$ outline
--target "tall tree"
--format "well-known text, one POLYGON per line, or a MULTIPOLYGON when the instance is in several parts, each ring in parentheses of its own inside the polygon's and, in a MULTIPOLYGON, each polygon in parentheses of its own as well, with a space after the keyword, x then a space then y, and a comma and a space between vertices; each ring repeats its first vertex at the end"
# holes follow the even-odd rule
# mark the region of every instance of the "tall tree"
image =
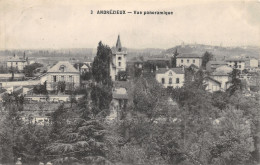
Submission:
POLYGON ((242 88, 242 83, 240 79, 239 80, 240 71, 238 69, 234 68, 232 72, 230 73, 231 81, 231 85, 228 89, 228 90, 230 94, 231 95, 232 95, 238 90, 240 90, 241 92, 242 88))
POLYGON ((177 50, 177 48, 174 53, 172 58, 171 59, 171 63, 173 68, 177 67, 176 63, 177 64, 176 62, 177 58, 177 57, 179 54, 177 50))
POLYGON ((111 50, 107 45, 103 45, 101 41, 100 41, 98 45, 97 51, 97 55, 96 56, 94 59, 92 70, 94 80, 98 83, 105 85, 109 85, 111 84, 110 71, 110 62, 111 50))
POLYGON ((211 60, 213 59, 213 54, 210 53, 206 51, 203 56, 202 59, 202 68, 205 69, 206 68, 206 64, 211 60))

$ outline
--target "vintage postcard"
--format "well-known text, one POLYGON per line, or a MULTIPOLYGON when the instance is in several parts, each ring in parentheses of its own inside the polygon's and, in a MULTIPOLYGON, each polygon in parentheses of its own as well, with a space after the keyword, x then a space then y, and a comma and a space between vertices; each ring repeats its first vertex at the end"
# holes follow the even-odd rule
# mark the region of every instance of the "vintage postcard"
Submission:
POLYGON ((0 165, 155 165, 259 165, 260 161, 260 0, 145 0, 72 0, 0 0, 0 165))

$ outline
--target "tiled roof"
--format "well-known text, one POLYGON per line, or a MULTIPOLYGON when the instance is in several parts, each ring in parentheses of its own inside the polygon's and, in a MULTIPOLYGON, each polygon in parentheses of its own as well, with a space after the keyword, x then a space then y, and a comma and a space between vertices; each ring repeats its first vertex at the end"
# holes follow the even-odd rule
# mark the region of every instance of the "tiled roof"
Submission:
POLYGON ((166 72, 170 70, 176 73, 177 74, 184 74, 184 72, 183 68, 157 68, 159 69, 155 72, 158 74, 161 74, 166 72))
POLYGON ((203 54, 194 54, 190 53, 192 54, 181 54, 176 57, 178 58, 202 58, 203 56, 203 54))
POLYGON ((75 68, 74 68, 72 64, 71 64, 67 61, 60 61, 51 68, 47 71, 48 73, 52 72, 56 72, 54 73, 58 72, 62 73, 61 66, 64 66, 64 72, 73 73, 79 73, 79 71, 75 68))

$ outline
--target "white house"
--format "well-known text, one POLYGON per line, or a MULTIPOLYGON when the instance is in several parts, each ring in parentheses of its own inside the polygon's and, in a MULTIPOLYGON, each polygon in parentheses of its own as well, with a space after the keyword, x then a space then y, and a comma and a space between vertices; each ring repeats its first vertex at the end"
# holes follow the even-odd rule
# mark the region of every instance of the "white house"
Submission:
POLYGON ((80 86, 80 72, 75 68, 74 68, 72 64, 71 64, 67 61, 59 61, 59 62, 47 71, 47 90, 56 90, 59 82, 65 82, 66 84, 66 90, 70 90, 72 89, 80 86))
POLYGON ((85 73, 90 71, 89 65, 88 67, 85 63, 80 69, 81 74, 85 73))
POLYGON ((246 57, 241 57, 237 58, 231 58, 226 60, 226 61, 230 67, 234 68, 236 67, 238 69, 242 71, 242 70, 246 69, 257 68, 258 66, 258 60, 254 58, 246 57))
POLYGON ((126 49, 123 49, 121 44, 120 37, 118 34, 117 44, 116 42, 116 47, 113 47, 112 50, 112 58, 110 64, 110 74, 112 81, 115 81, 118 74, 118 72, 122 71, 126 71, 126 64, 127 58, 126 60, 127 53, 126 49))
POLYGON ((210 77, 205 77, 204 80, 204 82, 206 86, 206 90, 210 92, 220 91, 221 89, 221 82, 218 81, 210 77))
POLYGON ((204 55, 194 54, 181 54, 177 56, 177 58, 176 63, 177 67, 182 67, 180 66, 188 67, 193 64, 194 65, 198 67, 199 68, 201 67, 202 63, 202 56, 204 55))
POLYGON ((25 58, 25 56, 22 58, 20 58, 16 55, 13 56, 13 57, 7 60, 7 67, 11 68, 15 68, 20 71, 21 71, 23 70, 25 66, 29 64, 28 61, 29 60, 25 58))
POLYGON ((165 88, 170 87, 176 88, 177 87, 182 87, 184 83, 184 68, 158 68, 156 71, 156 80, 164 86, 165 88))
MULTIPOLYGON (((233 69, 231 67, 227 66, 223 66, 216 68, 216 70, 214 72, 213 71, 209 77, 216 82, 220 83, 220 90, 224 91, 228 89, 230 85, 230 75, 229 75, 232 71, 233 69)), ((216 87, 212 87, 212 91, 216 91, 217 89, 216 87)), ((209 86, 210 88, 210 85, 209 86)))

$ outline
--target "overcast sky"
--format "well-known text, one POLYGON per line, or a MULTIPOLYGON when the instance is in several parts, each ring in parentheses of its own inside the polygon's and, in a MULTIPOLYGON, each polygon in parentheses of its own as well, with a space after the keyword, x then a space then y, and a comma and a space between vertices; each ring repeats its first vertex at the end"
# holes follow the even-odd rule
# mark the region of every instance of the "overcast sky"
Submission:
POLYGON ((127 0, 110 1, 106 0, 101 1, 77 0, 0 0, 0 49, 56 48, 95 48, 100 40, 107 45, 112 46, 116 44, 117 35, 120 34, 123 47, 134 48, 169 48, 182 43, 192 43, 216 45, 231 46, 251 45, 260 46, 260 0, 244 1, 199 0, 193 1, 189 0, 153 1, 135 1, 127 2, 127 0), (135 10, 144 11, 173 11, 173 15, 136 15, 132 14, 120 15, 96 15, 97 10, 103 10, 106 9, 133 11, 135 10), (89 14, 92 9, 94 14, 89 14))

